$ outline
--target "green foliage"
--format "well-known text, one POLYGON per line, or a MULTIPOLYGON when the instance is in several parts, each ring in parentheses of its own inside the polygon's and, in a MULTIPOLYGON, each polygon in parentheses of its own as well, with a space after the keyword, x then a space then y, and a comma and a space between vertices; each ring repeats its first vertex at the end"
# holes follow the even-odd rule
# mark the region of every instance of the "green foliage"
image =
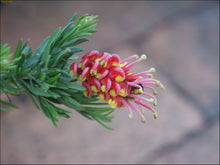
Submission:
MULTIPOLYGON (((75 46, 77 46, 82 43, 88 41, 86 37, 97 31, 96 28, 97 16, 92 16, 84 15, 75 21, 77 14, 74 14, 65 27, 61 31, 61 28, 57 28, 52 35, 46 38, 34 53, 32 47, 27 47, 28 41, 23 44, 22 40, 19 41, 13 57, 10 53, 10 48, 6 44, 1 46, 1 61, 0 77, 1 79, 0 85, 1 89, 0 92, 5 93, 8 98, 8 102, 0 99, 1 104, 4 104, 13 108, 19 108, 12 103, 8 94, 11 95, 20 96, 22 91, 25 91, 29 96, 32 101, 37 108, 42 110, 46 117, 50 118, 52 122, 57 128, 57 122, 60 117, 69 118, 70 111, 63 109, 58 105, 64 105, 75 110, 89 119, 94 119, 95 120, 108 129, 113 129, 103 123, 106 122, 111 122, 113 109, 107 106, 107 103, 100 103, 98 100, 97 95, 94 95, 90 98, 85 97, 83 93, 85 89, 82 85, 77 84, 76 79, 70 76, 68 65, 68 61, 77 59, 76 58, 75 54, 84 50, 75 46)), ((1 106, 1 111, 9 111, 9 109, 3 108, 1 106)))

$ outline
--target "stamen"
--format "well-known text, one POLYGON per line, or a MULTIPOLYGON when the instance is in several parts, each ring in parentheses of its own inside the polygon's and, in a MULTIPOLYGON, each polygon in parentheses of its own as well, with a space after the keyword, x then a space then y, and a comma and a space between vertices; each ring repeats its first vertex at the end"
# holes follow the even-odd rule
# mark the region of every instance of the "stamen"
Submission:
POLYGON ((97 73, 96 78, 100 79, 99 80, 107 76, 109 72, 109 70, 108 69, 104 69, 100 72, 102 73, 97 73))
POLYGON ((70 70, 70 75, 73 76, 74 76, 74 74, 73 70, 70 70))
POLYGON ((151 67, 148 71, 148 72, 153 73, 155 73, 156 69, 153 67, 151 67))
POLYGON ((132 119, 133 118, 132 111, 130 108, 130 107, 127 102, 129 101, 123 99, 122 97, 120 101, 126 106, 129 111, 129 116, 128 114, 129 119, 132 119))
POLYGON ((99 62, 95 62, 93 66, 90 71, 91 76, 92 75, 96 75, 97 74, 98 66, 99 66, 99 62))
POLYGON ((135 54, 136 55, 133 55, 127 58, 122 61, 121 60, 121 64, 122 64, 134 58, 137 59, 139 58, 139 56, 135 54))
POLYGON ((113 66, 119 66, 120 62, 120 57, 116 54, 112 54, 110 61, 110 64, 113 66))
POLYGON ((109 79, 111 78, 106 77, 102 79, 101 79, 100 83, 102 84, 101 88, 102 92, 108 92, 111 87, 112 83, 113 82, 109 79))
POLYGON ((127 82, 128 84, 129 85, 134 87, 141 88, 141 86, 133 82, 127 82))
POLYGON ((129 102, 127 102, 128 105, 138 113, 141 117, 142 122, 145 122, 145 118, 141 112, 129 102))
POLYGON ((114 97, 118 95, 120 91, 121 87, 122 86, 118 85, 120 84, 114 81, 112 81, 111 89, 109 93, 110 93, 110 95, 114 97))
POLYGON ((112 80, 114 80, 118 82, 120 82, 124 80, 125 78, 125 74, 123 69, 117 66, 112 66, 110 70, 109 71, 108 77, 112 80))
POLYGON ((154 100, 153 101, 154 106, 156 106, 157 102, 157 101, 156 97, 148 93, 144 93, 142 94, 150 97, 154 100))
POLYGON ((153 87, 149 86, 142 86, 145 88, 151 89, 153 91, 154 95, 157 95, 157 92, 153 87))
POLYGON ((77 67, 78 69, 77 63, 73 63, 70 67, 70 74, 73 76, 77 74, 77 67))
POLYGON ((152 98, 148 99, 143 97, 137 96, 139 95, 130 94, 127 96, 138 99, 149 102, 153 104, 155 100, 152 98))
POLYGON ((99 96, 101 100, 101 101, 105 101, 104 94, 102 93, 100 93, 99 96))
POLYGON ((159 80, 156 80, 155 82, 156 86, 160 87, 163 91, 165 88, 164 87, 159 80))
POLYGON ((89 61, 89 59, 87 58, 83 60, 79 65, 80 68, 86 67, 85 66, 89 61))
POLYGON ((154 109, 141 102, 137 100, 134 100, 136 103, 141 105, 150 110, 154 113, 156 113, 154 109))
POLYGON ((95 77, 91 77, 87 80, 88 82, 91 87, 92 91, 94 91, 96 94, 99 90, 100 92, 101 85, 99 81, 99 79, 98 81, 95 77))
POLYGON ((82 60, 86 58, 88 58, 92 56, 98 56, 98 53, 100 53, 96 50, 95 50, 88 52, 84 57, 83 55, 82 60))
POLYGON ((81 74, 80 79, 81 81, 85 81, 89 74, 89 69, 91 68, 87 67, 86 67, 81 74))
POLYGON ((157 113, 154 113, 153 115, 156 120, 158 117, 157 113))
POLYGON ((123 67, 124 70, 128 71, 129 70, 136 64, 143 60, 146 60, 146 55, 142 55, 140 58, 132 63, 129 64, 123 67))
POLYGON ((82 87, 83 85, 86 89, 86 91, 84 93, 86 97, 91 97, 92 95, 92 91, 90 86, 88 82, 86 81, 85 80, 82 84, 82 87))
POLYGON ((91 88, 94 93, 97 93, 98 91, 99 90, 95 87, 97 86, 92 85, 91 88))

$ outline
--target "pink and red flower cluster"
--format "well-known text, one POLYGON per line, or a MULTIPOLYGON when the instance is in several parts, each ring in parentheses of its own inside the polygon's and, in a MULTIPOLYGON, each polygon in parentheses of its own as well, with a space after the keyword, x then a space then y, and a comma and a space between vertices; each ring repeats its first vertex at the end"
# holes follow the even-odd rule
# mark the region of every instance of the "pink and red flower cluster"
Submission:
POLYGON ((73 63, 70 67, 70 72, 72 76, 76 76, 78 80, 82 81, 82 85, 86 88, 85 96, 91 97, 93 93, 97 93, 102 101, 106 101, 114 108, 118 108, 126 106, 129 111, 129 118, 132 119, 132 109, 138 113, 141 117, 142 121, 145 122, 144 113, 143 109, 139 110, 130 102, 133 101, 137 104, 148 109, 154 113, 154 118, 157 118, 157 113, 153 108, 145 103, 148 102, 156 106, 157 102, 155 96, 157 93, 155 89, 150 85, 155 85, 164 89, 163 85, 157 80, 152 78, 152 73, 154 73, 156 69, 152 68, 146 71, 138 73, 130 73, 129 70, 136 64, 141 61, 146 59, 146 54, 139 57, 136 55, 131 56, 121 61, 120 62, 120 57, 116 54, 110 54, 105 52, 100 55, 98 51, 94 50, 88 53, 84 56, 79 64, 73 63), (144 92, 145 87, 153 91, 154 95, 144 92), (132 59, 136 59, 136 61, 129 63, 128 61, 132 59))

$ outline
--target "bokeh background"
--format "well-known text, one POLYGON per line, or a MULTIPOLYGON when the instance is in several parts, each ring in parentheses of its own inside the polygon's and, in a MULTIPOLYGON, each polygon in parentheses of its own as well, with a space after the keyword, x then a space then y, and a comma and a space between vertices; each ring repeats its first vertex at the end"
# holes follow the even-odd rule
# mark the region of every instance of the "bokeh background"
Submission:
POLYGON ((122 59, 133 54, 147 54, 148 59, 135 67, 136 72, 148 69, 152 66, 156 68, 155 78, 160 79, 166 88, 163 92, 158 89, 159 94, 158 98, 159 102, 157 108, 159 116, 155 121, 150 111, 145 114, 147 121, 144 125, 136 115, 131 121, 127 118, 128 112, 125 108, 116 109, 114 113, 115 117, 110 125, 115 130, 111 131, 104 128, 96 122, 88 120, 73 110, 70 119, 61 119, 58 124, 58 128, 54 127, 50 120, 46 118, 42 112, 37 110, 26 95, 18 98, 13 98, 14 103, 19 105, 20 109, 5 113, 1 113, 1 163, 45 163, 145 163, 191 163, 219 163, 219 1, 214 1, 12 1, 14 2, 1 4, 1 43, 8 43, 14 52, 19 39, 30 40, 29 46, 31 46, 36 50, 40 43, 58 27, 63 27, 76 11, 80 17, 87 13, 91 15, 99 15, 99 21, 97 26, 98 32, 89 37, 91 41, 81 44, 85 52, 77 54, 81 56, 93 49, 119 54, 122 59))

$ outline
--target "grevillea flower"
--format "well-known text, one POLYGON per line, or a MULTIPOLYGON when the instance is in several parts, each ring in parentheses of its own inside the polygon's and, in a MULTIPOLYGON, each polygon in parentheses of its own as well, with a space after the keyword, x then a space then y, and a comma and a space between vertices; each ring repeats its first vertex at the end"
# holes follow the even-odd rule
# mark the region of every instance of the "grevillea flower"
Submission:
POLYGON ((87 89, 84 93, 86 97, 91 97, 93 93, 97 93, 102 101, 107 101, 110 106, 114 108, 126 107, 129 111, 129 118, 132 119, 132 110, 136 111, 140 115, 143 123, 145 120, 143 107, 153 112, 154 118, 157 118, 157 114, 154 108, 153 108, 147 104, 149 103, 154 105, 152 106, 156 106, 157 102, 155 95, 157 95, 156 90, 151 86, 154 85, 164 90, 164 86, 158 80, 154 79, 152 75, 156 70, 153 67, 146 71, 138 73, 131 73, 129 72, 132 67, 141 61, 146 59, 146 55, 142 55, 140 58, 138 55, 133 55, 121 61, 119 56, 115 54, 110 54, 105 52, 100 55, 98 51, 94 50, 88 53, 84 56, 79 64, 73 63, 70 67, 70 72, 72 76, 76 76, 78 80, 82 82, 82 85, 87 89), (143 91, 146 89, 148 89, 152 91, 154 95, 143 91), (133 105, 132 102, 140 106, 140 110, 133 105), (136 58, 136 61, 129 63, 128 61, 136 58))

